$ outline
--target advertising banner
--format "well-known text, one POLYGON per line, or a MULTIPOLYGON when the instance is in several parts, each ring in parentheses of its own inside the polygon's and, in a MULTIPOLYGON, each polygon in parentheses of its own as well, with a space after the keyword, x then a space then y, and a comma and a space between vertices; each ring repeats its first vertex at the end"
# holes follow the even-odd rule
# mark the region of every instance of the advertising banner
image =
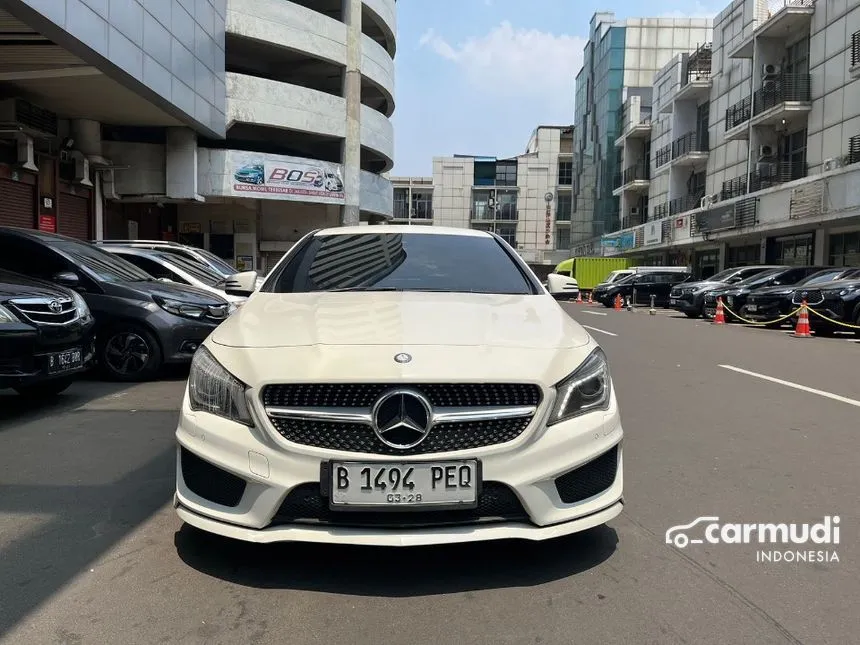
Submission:
POLYGON ((231 195, 239 197, 248 197, 336 204, 342 204, 344 200, 344 189, 341 166, 338 164, 278 155, 231 151, 229 163, 231 195))
POLYGON ((658 244, 662 242, 662 221, 652 221, 645 224, 644 243, 646 245, 658 244))

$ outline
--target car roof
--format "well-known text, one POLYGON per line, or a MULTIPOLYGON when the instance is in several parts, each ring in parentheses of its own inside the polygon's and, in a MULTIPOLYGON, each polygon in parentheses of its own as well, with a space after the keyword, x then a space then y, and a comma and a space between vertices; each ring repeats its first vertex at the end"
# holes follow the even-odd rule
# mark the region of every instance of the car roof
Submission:
POLYGON ((418 235, 448 235, 468 237, 491 237, 490 233, 481 230, 438 226, 392 225, 378 225, 368 226, 353 226, 335 227, 318 230, 315 234, 316 237, 339 235, 376 234, 389 234, 406 233, 418 235))

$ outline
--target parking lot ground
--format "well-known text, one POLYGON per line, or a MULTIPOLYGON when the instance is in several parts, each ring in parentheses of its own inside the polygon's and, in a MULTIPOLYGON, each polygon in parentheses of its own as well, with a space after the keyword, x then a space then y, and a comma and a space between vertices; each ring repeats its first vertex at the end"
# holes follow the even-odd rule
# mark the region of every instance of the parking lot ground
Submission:
POLYGON ((130 386, 86 382, 73 386, 55 405, 29 411, 7 395, 0 398, 0 643, 288 643, 417 644, 624 643, 853 643, 860 632, 858 550, 858 440, 860 413, 859 344, 841 339, 796 339, 783 332, 730 325, 720 327, 667 312, 656 315, 563 304, 575 319, 589 326, 609 356, 625 429, 625 512, 606 527, 546 544, 503 542, 450 547, 394 550, 304 545, 250 545, 204 535, 181 525, 170 506, 174 475, 173 428, 183 385, 180 379, 130 386), (664 543, 667 528, 712 515, 724 522, 818 522, 827 514, 841 517, 836 563, 756 562, 757 544, 691 544, 683 550, 664 543), (835 395, 838 400, 784 382, 835 395))

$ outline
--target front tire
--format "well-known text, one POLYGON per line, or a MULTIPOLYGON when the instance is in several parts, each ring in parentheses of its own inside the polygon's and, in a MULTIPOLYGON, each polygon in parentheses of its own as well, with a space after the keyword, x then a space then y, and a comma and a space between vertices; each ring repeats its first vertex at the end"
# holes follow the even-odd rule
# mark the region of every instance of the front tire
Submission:
POLYGON ((692 312, 686 311, 688 312, 684 312, 686 316, 687 317, 691 319, 696 319, 700 317, 700 312, 692 312))
POLYGON ((141 326, 133 324, 121 325, 109 328, 100 336, 101 340, 98 349, 99 362, 102 373, 111 380, 126 382, 137 382, 151 380, 161 369, 163 361, 162 352, 157 340, 151 332, 141 326))
POLYGON ((70 377, 57 379, 31 385, 15 388, 15 391, 21 396, 29 399, 38 400, 51 398, 58 395, 64 391, 70 386, 74 379, 70 377))

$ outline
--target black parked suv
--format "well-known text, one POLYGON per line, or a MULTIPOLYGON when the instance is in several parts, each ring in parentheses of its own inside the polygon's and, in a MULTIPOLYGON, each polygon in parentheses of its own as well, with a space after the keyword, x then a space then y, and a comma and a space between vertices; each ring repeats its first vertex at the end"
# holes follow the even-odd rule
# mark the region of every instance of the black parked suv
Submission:
POLYGON ((810 288, 797 289, 792 296, 792 302, 795 309, 805 298, 808 308, 815 311, 809 314, 810 327, 817 334, 825 335, 837 331, 852 331, 860 336, 860 330, 855 328, 860 326, 860 270, 856 270, 851 275, 835 281, 817 284, 810 288), (854 329, 830 322, 815 313, 819 312, 829 319, 838 323, 852 325, 854 329))
POLYGON ((716 274, 705 280, 687 282, 674 286, 671 291, 669 304, 671 308, 681 312, 690 318, 697 318, 703 314, 705 297, 706 293, 713 290, 735 284, 769 269, 781 268, 777 266, 746 266, 728 269, 716 274))
POLYGON ((620 295, 623 301, 629 297, 632 304, 650 304, 653 294, 655 307, 668 305, 672 288, 681 283, 688 281, 691 277, 691 273, 658 270, 632 274, 620 280, 594 288, 593 298, 608 307, 612 307, 616 296, 620 295))
POLYGON ((746 318, 746 310, 747 299, 752 291, 765 287, 785 287, 795 285, 812 274, 832 267, 820 266, 787 266, 781 268, 764 271, 738 283, 706 292, 705 299, 704 314, 706 318, 712 318, 716 315, 717 298, 722 297, 723 303, 729 308, 724 313, 727 322, 732 322, 738 320, 731 312, 746 318))
MULTIPOLYGON (((756 289, 748 295, 745 307, 745 318, 759 322, 772 321, 788 314, 797 309, 803 297, 802 294, 796 306, 792 301, 795 293, 803 294, 808 293, 812 295, 815 300, 818 296, 817 287, 821 284, 826 283, 860 274, 860 270, 856 268, 843 268, 824 269, 810 275, 793 285, 785 285, 769 286, 756 289)), ((782 321, 773 325, 781 325, 782 321)))
POLYGON ((91 244, 70 238, 33 230, 0 227, 0 267, 67 287, 81 294, 94 315, 96 323, 96 355, 99 366, 108 377, 124 381, 138 381, 153 377, 165 363, 189 363, 198 346, 231 312, 231 305, 218 295, 189 286, 160 281, 130 263, 91 244))
POLYGON ((77 375, 88 369, 92 363, 94 354, 94 320, 87 305, 81 296, 71 290, 8 271, 0 270, 0 389, 11 388, 24 396, 47 397, 60 393, 68 387, 77 375))

